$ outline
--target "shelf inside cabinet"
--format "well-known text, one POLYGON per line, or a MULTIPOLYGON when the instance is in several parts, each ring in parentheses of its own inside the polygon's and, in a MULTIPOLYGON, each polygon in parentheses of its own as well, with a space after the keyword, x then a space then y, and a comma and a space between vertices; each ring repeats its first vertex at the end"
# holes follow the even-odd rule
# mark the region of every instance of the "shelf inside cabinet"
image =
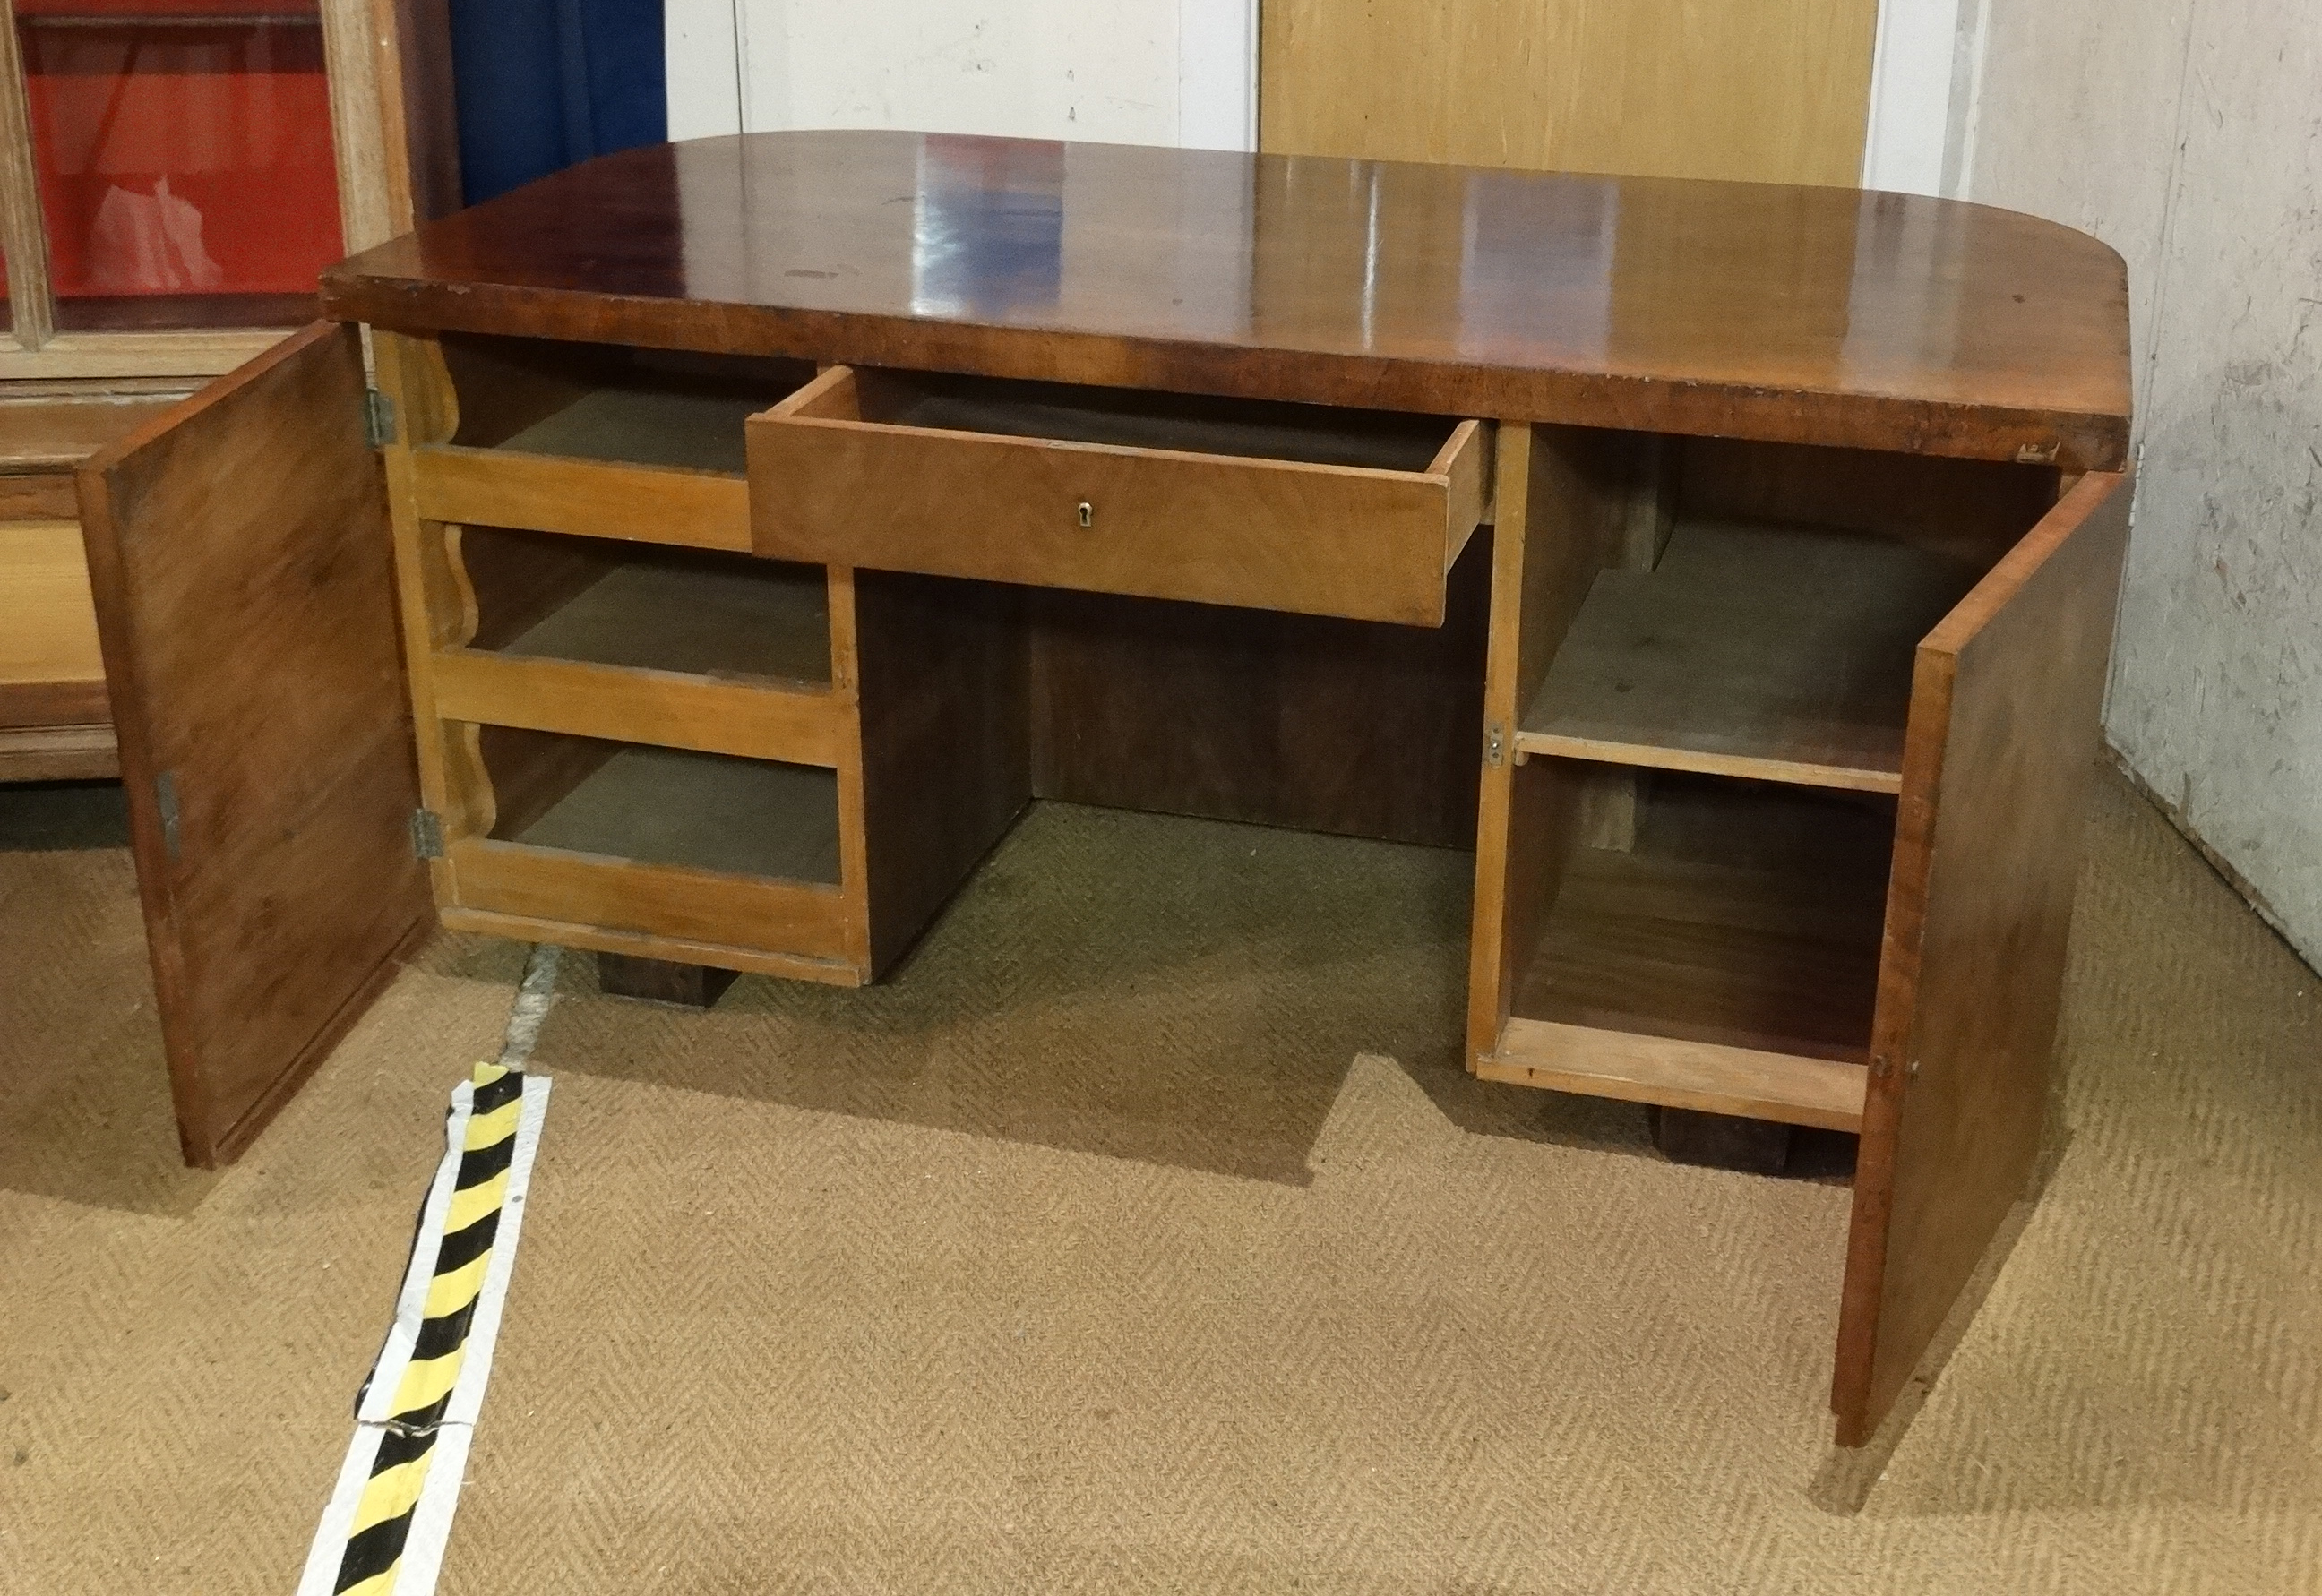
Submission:
POLYGON ((1973 587, 1981 569, 1955 554, 1862 534, 1755 523, 1681 520, 1655 570, 1606 570, 1596 577, 1516 735, 1517 752, 1878 792, 1898 792, 1915 645, 1973 587))
POLYGON ((513 433, 495 447, 513 452, 695 470, 740 477, 745 472, 745 424, 748 416, 770 406, 782 394, 696 391, 641 385, 608 387, 584 392, 556 411, 513 433))
POLYGON ((1654 773, 1640 805, 1633 848, 1574 848, 1546 913, 1535 952, 1515 979, 1510 1018, 1486 1075, 1567 1090, 1851 1130, 1858 1126, 1875 1001, 1893 825, 1892 801, 1875 795, 1825 793, 1771 784, 1654 773))
POLYGON ((836 773, 828 770, 668 748, 617 744, 569 736, 487 728, 484 755, 501 807, 492 838, 546 849, 733 875, 831 885, 840 881, 838 803, 836 773))
POLYGON ((821 567, 553 534, 471 526, 460 533, 459 555, 476 598, 479 625, 471 647, 512 657, 549 659, 737 679, 823 687, 830 680, 827 578, 821 567))
POLYGON ((517 338, 446 335, 440 344, 459 404, 455 446, 505 453, 694 471, 739 479, 746 473, 745 420, 786 397, 815 375, 810 361, 697 354, 517 338))

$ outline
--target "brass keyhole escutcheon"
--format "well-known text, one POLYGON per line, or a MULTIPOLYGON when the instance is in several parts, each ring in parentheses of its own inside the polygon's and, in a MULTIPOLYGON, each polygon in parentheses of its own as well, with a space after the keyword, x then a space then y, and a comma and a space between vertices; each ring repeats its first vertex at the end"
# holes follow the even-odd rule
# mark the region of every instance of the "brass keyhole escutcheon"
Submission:
POLYGON ((1079 526, 1089 529, 1092 524, 1093 510, 1092 504, 1088 501, 1081 501, 1077 506, 1076 513, 1079 526))

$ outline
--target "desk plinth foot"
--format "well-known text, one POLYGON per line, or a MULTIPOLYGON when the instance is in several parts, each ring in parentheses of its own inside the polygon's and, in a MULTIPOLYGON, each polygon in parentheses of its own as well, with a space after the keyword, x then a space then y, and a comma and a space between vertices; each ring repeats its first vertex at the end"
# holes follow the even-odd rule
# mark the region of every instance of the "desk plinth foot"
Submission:
POLYGON ((1655 1145, 1673 1162, 1769 1175, 1782 1174, 1787 1166, 1794 1127, 1784 1123, 1657 1106, 1651 1111, 1651 1134, 1655 1145))
POLYGON ((596 955, 599 986, 606 994, 703 1008, 711 1008, 738 976, 734 971, 599 951, 596 955))

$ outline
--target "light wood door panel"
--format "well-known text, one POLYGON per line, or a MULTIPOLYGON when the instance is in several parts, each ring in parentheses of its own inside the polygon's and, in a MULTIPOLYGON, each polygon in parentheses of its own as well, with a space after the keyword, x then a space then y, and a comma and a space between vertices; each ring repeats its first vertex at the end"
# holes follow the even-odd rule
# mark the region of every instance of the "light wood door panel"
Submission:
POLYGON ((1260 149, 1276 152, 1626 174, 1849 186, 1860 180, 1878 0, 1265 0, 1260 28, 1260 149))
POLYGON ((90 460, 78 481, 106 677, 111 685, 160 1020, 187 1159, 206 1166, 233 1158, 392 977, 397 955, 432 925, 427 875, 414 856, 407 826, 418 799, 400 662, 382 472, 362 433, 364 377, 357 328, 315 324, 90 460))
POLYGON ((2124 475, 2088 474, 1921 644, 1917 652, 1833 1393, 1841 1446, 1860 1446, 1891 1408, 2031 1177, 2041 1145, 2087 794, 2098 749, 2101 705, 2131 499, 2124 475))

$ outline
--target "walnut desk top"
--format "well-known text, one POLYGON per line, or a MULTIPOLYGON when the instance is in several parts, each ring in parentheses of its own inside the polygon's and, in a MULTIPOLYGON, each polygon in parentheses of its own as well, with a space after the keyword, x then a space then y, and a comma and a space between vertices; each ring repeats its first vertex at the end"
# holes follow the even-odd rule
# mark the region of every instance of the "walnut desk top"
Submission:
POLYGON ((1339 405, 2113 469, 2125 459, 2131 405, 2125 269, 2109 248, 2057 223, 1961 202, 1838 189, 1605 177, 880 132, 759 133, 644 148, 592 160, 352 258, 323 278, 326 313, 399 331, 493 333, 1339 405))

